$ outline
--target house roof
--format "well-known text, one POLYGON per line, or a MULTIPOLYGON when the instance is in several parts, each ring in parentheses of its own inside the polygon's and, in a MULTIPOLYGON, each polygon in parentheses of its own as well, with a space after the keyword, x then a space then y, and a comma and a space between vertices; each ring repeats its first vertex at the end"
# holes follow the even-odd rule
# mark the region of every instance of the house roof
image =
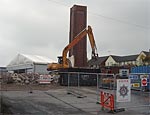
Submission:
POLYGON ((122 61, 122 57, 121 56, 109 55, 117 62, 121 62, 122 61))
POLYGON ((99 65, 103 62, 109 57, 107 56, 102 56, 104 57, 99 57, 96 59, 92 59, 88 61, 88 65, 99 65))
POLYGON ((147 56, 150 56, 150 52, 145 51, 141 51, 147 56))
POLYGON ((137 53, 137 55, 133 55, 123 56, 119 56, 111 55, 111 56, 116 62, 120 62, 131 61, 135 61, 137 59, 138 55, 137 53))
POLYGON ((123 56, 123 60, 124 59, 123 61, 134 61, 137 59, 138 55, 139 54, 135 55, 123 56))

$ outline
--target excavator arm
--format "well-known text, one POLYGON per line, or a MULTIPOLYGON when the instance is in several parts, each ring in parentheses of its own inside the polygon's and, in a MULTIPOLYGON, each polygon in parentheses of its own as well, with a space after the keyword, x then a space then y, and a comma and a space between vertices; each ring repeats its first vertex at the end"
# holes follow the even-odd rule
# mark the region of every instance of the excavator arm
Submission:
POLYGON ((92 51, 92 58, 94 58, 98 57, 97 49, 96 46, 93 34, 92 29, 89 25, 88 28, 86 28, 79 33, 73 40, 73 41, 66 46, 63 51, 62 56, 62 63, 56 64, 58 63, 52 63, 48 65, 48 70, 57 70, 61 68, 69 68, 69 65, 67 59, 67 54, 71 48, 75 46, 78 42, 82 40, 84 37, 85 36, 88 34, 89 40, 91 45, 92 51))
POLYGON ((94 37, 92 30, 92 29, 89 25, 88 27, 88 31, 87 29, 88 33, 87 31, 89 37, 90 45, 91 43, 92 53, 92 58, 97 58, 98 56, 97 49, 94 37))

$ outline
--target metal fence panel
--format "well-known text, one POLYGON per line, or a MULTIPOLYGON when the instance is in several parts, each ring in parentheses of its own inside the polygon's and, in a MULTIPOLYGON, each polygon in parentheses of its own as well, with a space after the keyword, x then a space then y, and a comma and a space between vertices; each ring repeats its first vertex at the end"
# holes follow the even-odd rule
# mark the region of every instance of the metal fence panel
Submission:
MULTIPOLYGON (((78 72, 76 73, 69 73, 69 76, 67 72, 67 76, 66 79, 68 80, 66 85, 68 86, 69 91, 71 91, 75 93, 79 93, 77 94, 78 96, 76 97, 85 97, 87 92, 83 92, 85 91, 84 87, 86 86, 86 90, 90 89, 94 86, 95 94, 94 98, 96 103, 100 103, 101 99, 100 92, 104 92, 107 94, 113 95, 114 97, 114 105, 115 109, 118 109, 123 108, 128 111, 133 111, 133 113, 149 114, 150 112, 150 93, 149 89, 150 85, 149 84, 150 74, 136 74, 136 73, 128 75, 129 76, 122 76, 118 74, 114 75, 115 74, 96 73, 82 73, 78 72), (128 102, 117 102, 117 97, 116 92, 117 94, 117 80, 120 79, 131 79, 128 81, 131 81, 129 88, 131 89, 131 100, 128 102), (141 79, 143 75, 146 75, 147 77, 147 86, 141 86, 141 79)), ((125 96, 127 95, 123 95, 121 96, 125 96)))

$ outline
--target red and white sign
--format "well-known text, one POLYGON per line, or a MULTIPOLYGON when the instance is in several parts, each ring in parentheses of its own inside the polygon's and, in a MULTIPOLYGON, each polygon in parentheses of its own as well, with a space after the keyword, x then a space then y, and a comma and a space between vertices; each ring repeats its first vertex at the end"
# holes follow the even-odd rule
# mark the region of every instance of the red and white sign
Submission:
POLYGON ((147 78, 141 78, 141 86, 147 86, 147 78))
POLYGON ((40 77, 38 81, 39 81, 39 84, 50 84, 51 82, 52 80, 53 82, 53 77, 50 75, 40 75, 40 77))

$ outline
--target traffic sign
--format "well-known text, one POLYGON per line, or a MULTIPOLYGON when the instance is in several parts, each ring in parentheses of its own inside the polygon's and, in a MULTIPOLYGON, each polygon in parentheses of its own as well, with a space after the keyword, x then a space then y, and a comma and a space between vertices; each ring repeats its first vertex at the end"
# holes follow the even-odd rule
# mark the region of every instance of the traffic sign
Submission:
POLYGON ((141 86, 147 86, 147 78, 142 78, 141 81, 141 86))

